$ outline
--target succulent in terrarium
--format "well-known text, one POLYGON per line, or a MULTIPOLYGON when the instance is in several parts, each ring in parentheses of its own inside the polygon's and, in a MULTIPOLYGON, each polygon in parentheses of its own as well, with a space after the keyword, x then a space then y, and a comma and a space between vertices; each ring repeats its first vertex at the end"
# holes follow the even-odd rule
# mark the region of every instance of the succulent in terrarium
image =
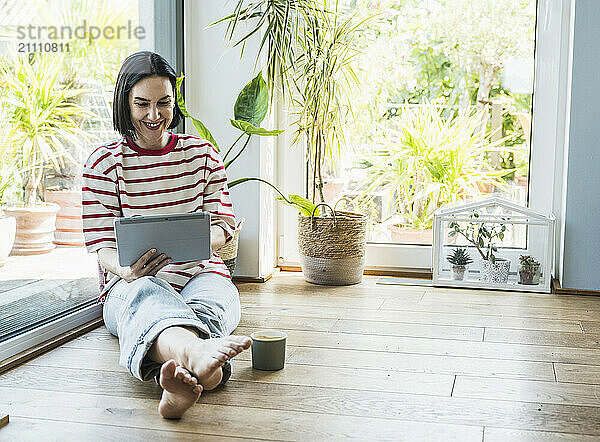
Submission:
POLYGON ((529 285, 535 285, 539 283, 540 273, 540 263, 533 256, 529 255, 520 255, 519 262, 520 260, 519 273, 519 283, 529 285))
POLYGON ((540 261, 539 263, 533 256, 529 255, 520 255, 520 265, 524 267, 536 267, 540 265, 540 261))
POLYGON ((455 248, 452 254, 447 256, 447 260, 453 265, 464 266, 469 264, 473 262, 465 248, 455 248))

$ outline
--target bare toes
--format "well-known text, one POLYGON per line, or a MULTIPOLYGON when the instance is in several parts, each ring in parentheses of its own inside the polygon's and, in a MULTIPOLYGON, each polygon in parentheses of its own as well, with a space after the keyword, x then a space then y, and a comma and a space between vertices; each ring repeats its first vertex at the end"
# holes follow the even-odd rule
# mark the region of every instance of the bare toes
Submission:
POLYGON ((224 354, 229 356, 233 356, 237 354, 238 353, 234 348, 226 347, 222 347, 220 350, 220 352, 224 354))
POLYGON ((224 363, 229 359, 231 358, 228 356, 230 355, 221 353, 215 358, 224 363))

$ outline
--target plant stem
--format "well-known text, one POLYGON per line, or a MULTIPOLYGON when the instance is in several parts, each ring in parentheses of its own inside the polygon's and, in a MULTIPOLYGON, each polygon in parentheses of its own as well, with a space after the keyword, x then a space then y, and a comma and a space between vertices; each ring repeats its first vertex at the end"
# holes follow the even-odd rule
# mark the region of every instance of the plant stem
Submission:
POLYGON ((477 250, 480 254, 482 257, 482 259, 486 260, 488 259, 484 253, 481 250, 479 246, 478 242, 472 240, 468 237, 460 230, 458 230, 458 234, 459 232, 465 239, 475 246, 477 250))
MULTIPOLYGON (((234 142, 228 150, 223 158, 223 162, 226 159, 230 152, 237 143, 242 137, 245 133, 243 132, 234 142)), ((242 149, 243 151, 243 148, 242 149)))
POLYGON ((313 165, 313 184, 312 199, 312 203, 315 204, 316 200, 316 187, 317 167, 318 159, 316 155, 317 154, 316 149, 317 148, 311 145, 313 154, 312 157, 314 162, 313 165))
POLYGON ((265 180, 259 178, 255 178, 251 177, 253 178, 243 178, 234 180, 228 183, 228 188, 230 189, 236 186, 237 185, 247 181, 258 181, 268 185, 278 192, 285 201, 290 204, 294 204, 289 200, 288 200, 282 192, 275 186, 269 182, 265 180))
POLYGON ((317 134, 317 153, 318 157, 317 161, 318 167, 318 183, 317 187, 319 191, 320 200, 323 204, 325 201, 323 191, 323 183, 321 167, 322 159, 322 135, 320 131, 317 134))
POLYGON ((308 134, 307 132, 306 153, 306 166, 305 187, 305 198, 308 199, 309 197, 309 185, 310 163, 310 144, 308 140, 308 134))
POLYGON ((226 163, 224 167, 226 168, 238 158, 243 152, 247 146, 250 140, 251 136, 252 135, 248 135, 248 137, 245 143, 240 150, 236 156, 231 160, 226 163))

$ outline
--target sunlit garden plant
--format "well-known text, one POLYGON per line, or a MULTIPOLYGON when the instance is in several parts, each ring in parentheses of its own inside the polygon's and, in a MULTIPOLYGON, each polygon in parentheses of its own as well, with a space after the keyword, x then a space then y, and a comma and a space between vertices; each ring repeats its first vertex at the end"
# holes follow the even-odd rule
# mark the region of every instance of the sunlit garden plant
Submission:
POLYGON ((493 184, 500 188, 507 188, 502 177, 512 170, 494 170, 483 158, 485 152, 504 149, 500 146, 506 139, 491 141, 492 132, 486 132, 482 138, 480 130, 480 115, 461 113, 455 118, 445 119, 441 116, 441 110, 433 104, 428 103, 415 108, 407 108, 384 129, 384 142, 361 154, 361 158, 368 163, 366 180, 362 184, 363 193, 359 198, 361 204, 372 200, 374 191, 385 187, 390 195, 390 204, 404 219, 403 225, 421 229, 431 228, 433 223, 433 212, 446 204, 478 197, 481 193, 479 184, 493 184))
POLYGON ((57 171, 65 161, 75 162, 67 149, 67 145, 80 146, 83 140, 91 137, 79 128, 82 118, 95 115, 74 102, 74 98, 87 91, 80 89, 73 89, 68 85, 59 85, 59 77, 63 64, 63 57, 57 56, 30 55, 32 56, 20 56, 0 65, 0 80, 4 89, 2 100, 8 111, 9 130, 11 142, 1 146, 0 156, 14 160, 22 176, 24 188, 24 202, 26 206, 35 205, 38 199, 38 189, 42 183, 43 170, 51 165, 57 171))

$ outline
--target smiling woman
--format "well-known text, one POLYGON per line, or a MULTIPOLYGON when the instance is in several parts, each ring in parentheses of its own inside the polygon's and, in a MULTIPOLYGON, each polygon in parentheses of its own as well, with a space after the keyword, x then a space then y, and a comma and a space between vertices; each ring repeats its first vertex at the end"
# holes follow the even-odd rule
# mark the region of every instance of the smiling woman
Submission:
POLYGON ((83 222, 87 252, 97 252, 101 275, 99 302, 104 304, 103 317, 108 330, 119 338, 121 365, 142 382, 154 378, 164 389, 158 412, 164 417, 180 417, 198 398, 202 389, 211 390, 227 381, 231 373, 230 359, 251 345, 250 337, 229 336, 239 323, 241 312, 238 292, 222 259, 213 253, 233 238, 235 219, 222 159, 213 144, 199 137, 169 132, 180 122, 182 114, 177 104, 175 72, 165 59, 154 52, 140 51, 125 59, 119 72, 114 93, 113 118, 114 127, 123 137, 94 150, 85 163, 83 173, 83 222), (123 267, 118 264, 114 220, 120 217, 200 212, 209 212, 211 216, 211 259, 203 261, 173 263, 151 243, 143 245, 148 249, 132 266, 123 267), (178 372, 187 375, 186 381, 176 377, 178 372))
POLYGON ((113 123, 117 131, 136 142, 142 148, 161 148, 166 145, 169 137, 167 130, 175 128, 183 117, 180 109, 176 106, 175 99, 176 81, 175 72, 162 57, 165 65, 161 66, 159 55, 148 52, 141 52, 127 58, 124 62, 115 87, 113 107, 113 123), (142 57, 137 54, 154 54, 142 57))

